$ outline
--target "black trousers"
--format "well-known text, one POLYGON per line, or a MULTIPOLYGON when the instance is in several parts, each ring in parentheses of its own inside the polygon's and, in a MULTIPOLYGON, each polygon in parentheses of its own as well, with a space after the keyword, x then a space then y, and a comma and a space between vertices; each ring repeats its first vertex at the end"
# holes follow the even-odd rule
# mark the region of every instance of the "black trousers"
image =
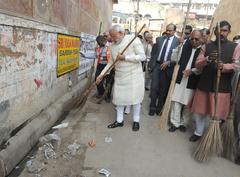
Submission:
POLYGON ((161 70, 160 68, 160 64, 157 64, 154 69, 152 75, 152 80, 150 94, 151 101, 150 102, 150 110, 152 110, 157 112, 161 112, 162 109, 166 99, 171 81, 171 78, 167 72, 168 68, 164 69, 166 70, 161 70))
POLYGON ((111 99, 112 88, 114 83, 114 69, 112 69, 109 75, 106 76, 106 82, 105 83, 106 87, 104 87, 108 89, 108 91, 106 97, 106 98, 111 99))
MULTIPOLYGON (((98 93, 99 95, 103 95, 105 91, 106 87, 108 87, 108 92, 106 96, 108 98, 112 97, 111 96, 112 87, 114 82, 114 71, 112 70, 109 75, 106 76, 97 86, 98 93)), ((107 64, 98 64, 97 67, 95 75, 95 81, 98 76, 99 76, 106 65, 107 64)))

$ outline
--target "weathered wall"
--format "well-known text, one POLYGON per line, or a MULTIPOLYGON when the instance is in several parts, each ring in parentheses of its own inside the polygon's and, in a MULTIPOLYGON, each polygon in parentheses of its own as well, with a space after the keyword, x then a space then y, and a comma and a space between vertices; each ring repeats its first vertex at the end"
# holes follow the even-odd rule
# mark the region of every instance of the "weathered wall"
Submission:
POLYGON ((217 22, 222 20, 226 20, 229 21, 232 27, 231 31, 232 31, 229 36, 229 39, 232 40, 232 39, 236 34, 240 34, 240 20, 239 15, 240 5, 240 1, 238 0, 221 0, 218 7, 215 12, 214 15, 213 26, 216 25, 217 22))
POLYGON ((99 22, 102 21, 105 29, 109 27, 111 23, 112 5, 112 0, 59 0, 0 0, 0 8, 1 12, 20 17, 31 19, 53 25, 53 24, 65 27, 73 33, 86 32, 92 34, 96 34, 98 30, 99 22))
POLYGON ((81 80, 77 70, 57 78, 56 74, 57 52, 57 32, 79 36, 81 32, 96 35, 101 21, 103 22, 103 30, 106 30, 111 24, 112 2, 111 0, 18 0, 0 0, 0 135, 0 144, 5 140, 9 138, 11 132, 30 118, 36 115, 67 92, 68 90, 68 77, 71 76, 74 85, 78 84, 81 80))

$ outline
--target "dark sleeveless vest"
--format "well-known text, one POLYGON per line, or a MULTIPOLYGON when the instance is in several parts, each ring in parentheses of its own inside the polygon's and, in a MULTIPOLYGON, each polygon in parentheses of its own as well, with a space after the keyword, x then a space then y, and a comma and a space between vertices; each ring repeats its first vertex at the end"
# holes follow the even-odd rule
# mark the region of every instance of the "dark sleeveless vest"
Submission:
MULTIPOLYGON (((215 62, 211 62, 206 66, 204 68, 201 75, 197 88, 204 91, 210 92, 214 92, 215 90, 216 85, 217 69, 216 64, 215 62)), ((228 40, 221 43, 221 60, 224 64, 227 63, 232 63, 233 54, 237 44, 229 41, 228 40)), ((223 93, 227 93, 231 92, 232 89, 231 84, 233 73, 221 73, 221 76, 219 86, 219 92, 223 93)), ((205 57, 207 56, 214 51, 218 50, 217 42, 215 41, 207 44, 206 43, 206 48, 205 57)))
MULTIPOLYGON (((179 61, 179 65, 180 65, 176 81, 176 83, 179 83, 179 85, 181 81, 183 76, 183 73, 182 73, 185 69, 187 65, 190 58, 192 52, 192 48, 190 40, 187 40, 184 45, 182 51, 181 57, 179 61)), ((187 85, 187 88, 192 89, 196 89, 198 81, 200 76, 193 73, 189 77, 187 85)), ((191 68, 193 68, 195 67, 195 63, 198 56, 200 52, 200 48, 196 49, 191 66, 191 68)))

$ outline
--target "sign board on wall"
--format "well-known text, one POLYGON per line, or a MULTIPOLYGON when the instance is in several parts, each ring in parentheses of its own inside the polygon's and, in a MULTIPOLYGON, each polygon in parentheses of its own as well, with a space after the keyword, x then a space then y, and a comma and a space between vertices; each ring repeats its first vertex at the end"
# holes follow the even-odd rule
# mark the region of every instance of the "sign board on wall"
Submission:
POLYGON ((62 34, 58 34, 57 39, 58 56, 57 61, 57 74, 58 78, 60 76, 76 69, 79 68, 79 60, 80 42, 80 38, 78 37, 67 35, 62 34))
POLYGON ((84 73, 90 69, 93 64, 94 60, 96 57, 96 36, 84 33, 81 33, 81 42, 80 55, 81 53, 80 62, 81 64, 79 68, 78 73, 80 75, 84 73))

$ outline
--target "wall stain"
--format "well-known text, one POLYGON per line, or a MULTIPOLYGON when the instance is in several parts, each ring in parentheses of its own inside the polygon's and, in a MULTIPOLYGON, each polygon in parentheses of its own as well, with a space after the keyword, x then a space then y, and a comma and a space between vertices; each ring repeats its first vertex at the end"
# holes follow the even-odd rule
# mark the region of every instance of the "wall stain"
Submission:
POLYGON ((9 114, 10 108, 10 104, 9 100, 6 100, 0 103, 0 122, 3 123, 7 118, 9 114))
POLYGON ((42 53, 43 50, 43 44, 38 44, 37 47, 42 53))
POLYGON ((2 45, 0 45, 0 52, 2 56, 7 56, 16 58, 20 58, 22 56, 26 56, 26 53, 20 52, 14 52, 9 48, 6 47, 2 45))

